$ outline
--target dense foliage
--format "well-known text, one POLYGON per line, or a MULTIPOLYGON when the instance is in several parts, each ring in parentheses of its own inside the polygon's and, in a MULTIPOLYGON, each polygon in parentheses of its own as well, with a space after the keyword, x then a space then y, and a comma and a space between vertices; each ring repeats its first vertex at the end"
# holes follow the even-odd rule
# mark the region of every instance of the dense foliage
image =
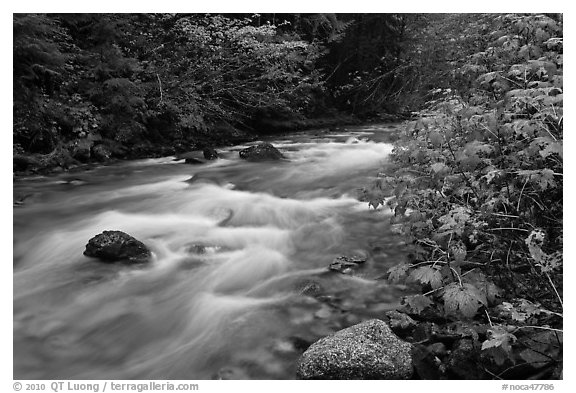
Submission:
POLYGON ((326 82, 334 98, 335 104, 340 108, 361 115, 371 115, 382 112, 396 112, 400 110, 399 105, 401 95, 406 85, 403 78, 399 77, 399 70, 403 65, 402 54, 408 51, 404 50, 406 30, 407 16, 399 14, 345 14, 339 16, 346 27, 345 32, 340 39, 334 41, 329 44, 329 53, 324 60, 331 72, 326 82))
POLYGON ((15 151, 46 153, 69 150, 75 159, 87 161, 94 152, 94 146, 102 145, 101 154, 120 154, 129 145, 132 153, 147 143, 176 146, 193 142, 211 130, 245 123, 267 111, 276 113, 305 114, 311 109, 314 96, 322 94, 323 85, 315 62, 323 52, 321 40, 303 41, 295 29, 281 28, 289 22, 256 22, 256 17, 228 17, 220 15, 138 14, 95 14, 33 15, 14 14, 14 133, 15 151))
POLYGON ((13 14, 14 141, 15 169, 22 170, 39 164, 66 168, 78 162, 104 161, 111 157, 125 158, 167 154, 210 144, 241 139, 244 131, 259 131, 306 126, 306 120, 355 115, 366 118, 405 110, 398 102, 409 86, 399 71, 409 63, 406 42, 407 16, 395 14, 13 14))
MULTIPOLYGON (((393 154, 397 169, 394 176, 382 176, 369 192, 370 206, 389 205, 394 211, 394 220, 412 245, 412 262, 393 267, 389 272, 389 280, 413 282, 422 286, 422 294, 405 298, 405 308, 415 314, 437 313, 447 320, 469 321, 468 326, 478 320, 489 325, 483 335, 474 337, 488 361, 484 367, 491 376, 507 376, 506 372, 530 363, 540 372, 553 369, 556 376, 561 362, 563 209, 563 81, 562 20, 556 16, 538 15, 488 15, 474 23, 467 23, 461 39, 479 35, 486 38, 475 52, 454 34, 453 48, 463 56, 445 66, 449 81, 431 93, 437 98, 430 101, 418 120, 409 123, 393 154)), ((448 16, 448 22, 453 24, 455 16, 448 16)))

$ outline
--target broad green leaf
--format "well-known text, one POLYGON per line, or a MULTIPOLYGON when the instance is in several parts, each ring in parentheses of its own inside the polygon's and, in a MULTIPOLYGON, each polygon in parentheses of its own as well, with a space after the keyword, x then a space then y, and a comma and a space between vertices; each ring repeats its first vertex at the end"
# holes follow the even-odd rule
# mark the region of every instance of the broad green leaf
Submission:
POLYGON ((481 349, 485 350, 490 348, 501 347, 505 352, 510 353, 512 350, 511 344, 515 342, 517 339, 515 335, 509 332, 503 327, 497 325, 492 328, 488 329, 489 340, 483 341, 481 349))
POLYGON ((499 314, 499 316, 511 319, 513 321, 523 323, 527 322, 528 319, 534 316, 536 316, 543 312, 549 312, 542 308, 539 303, 533 303, 525 299, 513 299, 513 303, 503 302, 494 308, 499 314))
POLYGON ((528 178, 529 181, 539 186, 539 188, 543 191, 551 187, 555 187, 556 183, 554 179, 554 173, 551 169, 547 169, 535 170, 524 170, 518 171, 518 174, 523 177, 528 178))
POLYGON ((438 147, 442 145, 443 141, 443 138, 441 134, 437 131, 432 131, 431 133, 430 131, 429 138, 430 142, 434 147, 438 147))
POLYGON ((486 88, 490 86, 490 84, 497 80, 500 76, 498 72, 489 72, 478 77, 477 79, 477 83, 482 87, 486 88))
POLYGON ((471 318, 476 314, 481 305, 487 305, 487 301, 485 297, 477 288, 470 284, 466 283, 461 286, 457 283, 451 283, 444 289, 444 293, 442 297, 444 301, 445 309, 448 314, 456 314, 459 312, 466 317, 471 318))
POLYGON ((464 228, 470 217, 470 212, 465 208, 461 206, 457 206, 451 210, 446 214, 438 218, 438 221, 443 224, 438 230, 442 232, 453 232, 459 235, 461 235, 464 229, 464 228))
POLYGON ((470 106, 461 111, 461 114, 464 119, 469 119, 473 116, 475 115, 479 115, 483 114, 484 110, 483 108, 476 106, 470 106))
POLYGON ((464 260, 466 256, 467 252, 466 247, 463 242, 459 241, 451 244, 450 251, 452 256, 457 264, 461 264, 464 260))
POLYGON ((539 267, 541 268, 542 272, 548 273, 556 269, 562 265, 562 253, 558 251, 550 255, 544 252, 541 248, 544 242, 545 233, 540 229, 535 229, 530 233, 525 242, 528 247, 531 256, 539 267))
POLYGON ((433 289, 439 289, 442 285, 442 276, 441 272, 437 269, 430 266, 424 266, 416 269, 411 272, 409 276, 410 280, 418 281, 423 284, 430 284, 433 289))
POLYGON ((417 314, 419 314, 428 307, 434 303, 427 297, 423 295, 413 295, 411 296, 407 296, 403 298, 403 302, 408 305, 411 310, 417 314))
POLYGON ((431 169, 437 174, 442 173, 449 171, 449 168, 443 163, 435 163, 431 165, 431 169))
POLYGON ((387 271, 388 275, 388 279, 394 283, 396 283, 403 279, 407 274, 409 267, 407 264, 399 264, 392 267, 387 271))
POLYGON ((558 154, 562 159, 563 157, 563 146, 562 142, 552 142, 547 144, 545 148, 538 153, 544 158, 546 158, 549 156, 553 154, 558 154))
POLYGON ((492 165, 492 167, 487 168, 487 173, 481 177, 485 179, 489 185, 494 179, 499 177, 506 173, 502 170, 498 169, 495 169, 492 165))
POLYGON ((474 270, 466 274, 462 279, 463 281, 470 284, 479 289, 481 293, 485 296, 488 303, 493 304, 496 300, 497 296, 499 296, 501 291, 491 280, 487 278, 485 274, 478 270, 474 270))
POLYGON ((489 144, 480 142, 481 141, 475 141, 468 143, 465 147, 464 152, 465 152, 470 155, 473 154, 489 154, 493 152, 494 151, 494 147, 489 144))

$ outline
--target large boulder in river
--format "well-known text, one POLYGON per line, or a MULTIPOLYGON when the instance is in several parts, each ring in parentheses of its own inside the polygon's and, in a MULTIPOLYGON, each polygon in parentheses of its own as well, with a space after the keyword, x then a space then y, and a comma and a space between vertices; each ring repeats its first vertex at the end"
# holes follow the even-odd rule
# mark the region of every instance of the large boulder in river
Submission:
POLYGON ((143 243, 131 236, 121 231, 104 231, 104 232, 90 239, 84 252, 84 255, 97 258, 105 262, 109 262, 142 263, 148 261, 151 256, 151 252, 143 243))
POLYGON ((270 143, 262 143, 242 150, 239 153, 240 158, 250 161, 259 161, 278 160, 284 158, 281 152, 270 143))
POLYGON ((322 338, 305 351, 298 363, 297 376, 301 379, 406 379, 411 377, 413 370, 411 351, 412 345, 398 338, 386 323, 377 319, 372 319, 339 331, 332 335, 322 338))

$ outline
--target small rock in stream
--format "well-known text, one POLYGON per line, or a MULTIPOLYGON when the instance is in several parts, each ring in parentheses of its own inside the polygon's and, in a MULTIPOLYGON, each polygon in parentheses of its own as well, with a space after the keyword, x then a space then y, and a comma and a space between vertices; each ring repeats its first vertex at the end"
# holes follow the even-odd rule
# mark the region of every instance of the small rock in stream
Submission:
POLYGON ((341 256, 336 258, 335 258, 333 262, 328 266, 330 270, 339 272, 343 274, 351 274, 352 270, 356 268, 361 264, 366 263, 366 257, 354 256, 350 257, 346 256, 341 256))
POLYGON ((302 295, 307 296, 314 297, 319 296, 322 292, 322 287, 318 282, 314 281, 307 281, 298 286, 299 291, 302 295))
POLYGON ((186 248, 189 253, 196 254, 206 254, 206 252, 207 250, 205 245, 199 244, 192 244, 186 248))
POLYGON ((207 147, 203 149, 203 155, 206 160, 213 160, 218 159, 218 155, 217 151, 213 148, 209 147, 207 147))
POLYGON ((143 243, 131 236, 121 231, 104 231, 104 232, 90 239, 83 254, 89 257, 93 257, 109 263, 115 262, 136 263, 143 263, 149 261, 151 254, 150 250, 143 243))
POLYGON ((213 379, 218 380, 246 380, 250 379, 249 375, 243 370, 237 367, 224 367, 217 372, 213 377, 213 379))

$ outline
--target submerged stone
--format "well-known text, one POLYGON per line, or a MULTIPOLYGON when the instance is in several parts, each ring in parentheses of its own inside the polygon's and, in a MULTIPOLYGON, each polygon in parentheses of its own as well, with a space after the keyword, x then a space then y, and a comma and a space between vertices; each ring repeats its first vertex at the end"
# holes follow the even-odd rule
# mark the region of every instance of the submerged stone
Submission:
POLYGON ((336 257, 333 262, 329 266, 330 270, 339 272, 345 274, 351 273, 353 269, 366 262, 366 258, 359 256, 350 256, 352 257, 344 256, 336 257))
POLYGON ((104 232, 90 239, 84 252, 85 256, 97 258, 105 262, 115 262, 138 263, 147 262, 151 256, 151 252, 143 243, 131 236, 121 231, 104 231, 104 232))
POLYGON ((246 371, 238 367, 224 367, 215 374, 212 379, 219 380, 246 380, 250 378, 246 371))
POLYGON ((192 158, 186 158, 185 160, 185 164, 190 164, 194 165, 203 164, 204 162, 199 159, 190 157, 192 158))

